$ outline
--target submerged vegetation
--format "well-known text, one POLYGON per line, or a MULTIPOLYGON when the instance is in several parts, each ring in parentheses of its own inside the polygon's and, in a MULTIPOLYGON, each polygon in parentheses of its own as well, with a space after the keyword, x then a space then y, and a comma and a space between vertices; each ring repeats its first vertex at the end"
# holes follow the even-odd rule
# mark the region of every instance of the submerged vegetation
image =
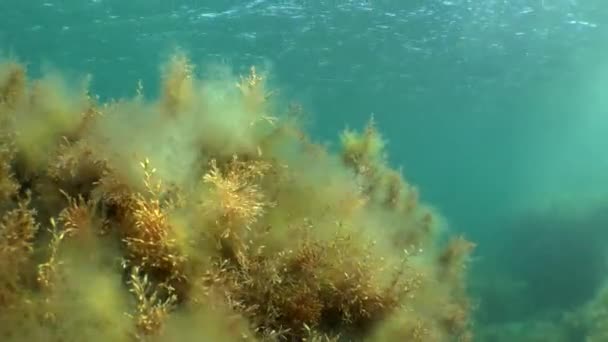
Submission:
POLYGON ((200 79, 186 55, 178 53, 164 65, 160 98, 147 100, 142 84, 136 85, 134 97, 102 103, 89 92, 87 80, 73 82, 56 73, 30 80, 23 65, 10 60, 0 64, 0 211, 0 336, 3 341, 237 341, 471 341, 470 306, 465 289, 465 266, 473 245, 460 236, 441 244, 441 219, 431 207, 419 202, 418 193, 386 160, 384 142, 372 119, 363 132, 347 131, 341 136, 341 151, 335 154, 308 139, 299 122, 298 107, 280 108, 268 88, 264 74, 252 67, 248 76, 200 79))

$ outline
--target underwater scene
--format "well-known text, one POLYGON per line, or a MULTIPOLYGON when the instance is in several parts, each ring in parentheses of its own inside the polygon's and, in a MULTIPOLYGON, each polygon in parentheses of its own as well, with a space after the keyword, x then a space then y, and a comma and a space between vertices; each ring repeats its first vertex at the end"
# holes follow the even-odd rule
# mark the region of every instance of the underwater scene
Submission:
POLYGON ((580 342, 608 342, 608 3, 604 0, 206 0, 0 0, 0 341, 101 342, 245 341, 580 342))

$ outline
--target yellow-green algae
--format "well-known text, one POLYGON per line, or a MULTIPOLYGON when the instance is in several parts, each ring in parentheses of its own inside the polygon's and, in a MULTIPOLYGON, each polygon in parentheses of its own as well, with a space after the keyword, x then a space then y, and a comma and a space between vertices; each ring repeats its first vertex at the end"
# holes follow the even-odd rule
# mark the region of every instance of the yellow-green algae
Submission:
POLYGON ((0 233, 0 339, 7 341, 460 341, 472 341, 469 317, 470 306, 465 289, 465 265, 473 244, 458 236, 443 246, 439 242, 441 219, 432 208, 419 202, 417 190, 386 162, 384 142, 372 119, 363 132, 347 131, 341 135, 341 153, 334 154, 309 139, 298 123, 298 106, 281 109, 267 88, 264 74, 252 67, 249 76, 200 79, 185 53, 177 53, 164 64, 160 98, 147 100, 142 86, 134 82, 134 97, 101 103, 89 93, 87 78, 75 83, 56 73, 30 80, 23 65, 8 59, 0 64, 0 104, 1 134, 0 195, 2 215, 0 233))

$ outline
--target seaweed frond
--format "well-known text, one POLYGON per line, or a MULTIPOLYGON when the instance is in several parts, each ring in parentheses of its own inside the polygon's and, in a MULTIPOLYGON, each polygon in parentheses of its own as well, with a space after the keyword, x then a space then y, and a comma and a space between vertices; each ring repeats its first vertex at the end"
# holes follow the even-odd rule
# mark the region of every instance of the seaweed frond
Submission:
POLYGON ((210 190, 203 200, 202 205, 205 213, 213 213, 219 226, 226 227, 220 237, 228 239, 234 228, 240 226, 249 227, 264 214, 266 208, 273 205, 265 197, 260 187, 257 183, 272 167, 269 163, 261 161, 242 161, 235 155, 223 170, 219 168, 215 159, 210 161, 210 169, 203 177, 203 182, 212 186, 210 190))
POLYGON ((469 259, 471 252, 475 249, 475 244, 467 240, 461 235, 450 240, 439 257, 438 261, 439 265, 440 278, 442 281, 446 281, 460 283, 463 274, 463 270, 466 266, 466 264, 469 259))
POLYGON ((344 163, 354 169, 359 173, 364 174, 368 174, 374 171, 385 162, 385 142, 379 132, 373 117, 369 121, 362 133, 349 130, 344 131, 340 137, 343 151, 342 155, 344 163))
POLYGON ((277 118, 267 113, 265 106, 268 100, 273 94, 273 92, 267 92, 265 85, 265 78, 261 75, 257 73, 256 68, 252 65, 249 75, 246 77, 241 77, 240 82, 238 82, 236 86, 240 91, 243 97, 243 102, 246 109, 250 112, 254 114, 254 119, 249 123, 253 125, 260 121, 264 121, 270 124, 274 125, 277 120, 277 118))
POLYGON ((24 67, 17 63, 11 62, 1 65, 0 76, 0 105, 4 105, 13 110, 17 104, 25 97, 26 91, 26 72, 24 67))
POLYGON ((29 198, 19 202, 17 207, 5 213, 2 217, 0 223, 0 270, 2 270, 2 277, 0 277, 0 306, 5 308, 14 304, 18 297, 18 293, 22 290, 23 286, 22 282, 27 274, 28 267, 27 267, 34 250, 34 240, 39 228, 34 217, 35 211, 28 208, 29 202, 29 198))
POLYGON ((20 186, 15 177, 14 171, 12 169, 11 163, 14 157, 14 150, 12 146, 8 145, 0 146, 0 207, 4 207, 18 192, 20 188, 20 186))
POLYGON ((82 141, 72 143, 65 136, 59 145, 54 158, 49 163, 47 173, 51 180, 60 188, 71 195, 89 196, 95 185, 101 178, 107 169, 107 161, 97 158, 95 152, 89 145, 82 141))
POLYGON ((160 198, 162 190, 162 182, 153 182, 153 176, 156 170, 150 167, 149 159, 140 164, 144 172, 144 183, 148 196, 138 193, 132 195, 133 199, 126 224, 123 238, 127 251, 127 260, 134 265, 138 266, 144 271, 160 277, 162 282, 182 281, 186 278, 182 271, 186 257, 181 254, 176 241, 172 234, 172 227, 169 222, 167 214, 162 206, 160 198))
POLYGON ((108 222, 97 213, 98 203, 92 199, 85 200, 83 196, 80 193, 77 197, 73 197, 61 190, 60 190, 66 198, 68 202, 67 206, 60 212, 58 220, 65 228, 73 232, 74 235, 80 238, 84 241, 91 239, 97 235, 103 235, 108 233, 108 222))
POLYGON ((136 265, 131 271, 128 283, 130 287, 129 291, 135 295, 137 305, 135 314, 127 314, 134 320, 137 332, 136 337, 141 340, 146 336, 161 334, 163 325, 167 317, 177 301, 177 296, 169 290, 164 299, 161 299, 160 290, 149 281, 147 274, 143 274, 136 265))
MULTIPOLYGON (((179 113, 183 113, 187 111, 191 108, 194 97, 194 67, 190 62, 188 58, 185 54, 182 53, 172 56, 169 62, 165 67, 162 82, 162 97, 161 101, 164 112, 173 118, 179 113)), ((141 94, 142 84, 139 82, 138 90, 138 94, 141 94)))
POLYGON ((38 276, 37 278, 39 286, 46 291, 52 291, 53 288, 57 280, 58 268, 62 262, 58 259, 59 247, 64 238, 69 235, 73 230, 69 228, 63 229, 59 229, 55 220, 51 218, 49 231, 51 235, 51 239, 49 243, 49 255, 47 261, 38 266, 38 276))

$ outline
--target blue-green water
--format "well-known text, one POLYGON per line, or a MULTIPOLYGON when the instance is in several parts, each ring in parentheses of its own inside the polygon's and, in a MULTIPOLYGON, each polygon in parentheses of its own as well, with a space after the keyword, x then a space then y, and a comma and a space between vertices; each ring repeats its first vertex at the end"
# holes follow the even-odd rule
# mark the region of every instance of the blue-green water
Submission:
MULTIPOLYGON (((464 233, 478 243, 478 269, 507 269, 525 282, 563 282, 561 277, 534 279, 535 268, 526 271, 509 264, 512 255, 530 255, 521 265, 537 264, 539 269, 563 270, 567 276, 577 269, 588 269, 592 275, 577 275, 593 283, 580 299, 577 286, 559 288, 561 296, 577 298, 563 301, 572 307, 588 299, 607 272, 604 240, 607 220, 558 218, 532 226, 567 226, 563 230, 510 228, 522 211, 543 209, 555 203, 561 215, 605 202, 608 177, 608 2, 600 0, 568 0, 324 1, 74 0, 0 1, 0 49, 27 62, 34 73, 51 66, 73 73, 90 72, 93 76, 92 88, 104 99, 132 94, 140 78, 152 97, 157 89, 159 62, 178 47, 188 52, 204 74, 206 65, 221 63, 242 71, 253 64, 266 66, 272 73, 272 83, 284 97, 301 102, 310 114, 310 130, 316 139, 335 143, 336 133, 347 126, 359 127, 373 114, 388 143, 392 163, 403 166, 405 177, 420 187, 423 199, 437 206, 446 217, 452 230, 464 233), (594 250, 588 257, 565 265, 555 249, 565 253, 574 250, 594 250), (531 244, 541 233, 549 241, 539 245, 531 244), (571 233, 584 225, 583 234, 571 233)), ((563 309, 560 303, 543 303, 547 307, 563 309)), ((483 283, 484 273, 478 270, 475 277, 483 283)))

